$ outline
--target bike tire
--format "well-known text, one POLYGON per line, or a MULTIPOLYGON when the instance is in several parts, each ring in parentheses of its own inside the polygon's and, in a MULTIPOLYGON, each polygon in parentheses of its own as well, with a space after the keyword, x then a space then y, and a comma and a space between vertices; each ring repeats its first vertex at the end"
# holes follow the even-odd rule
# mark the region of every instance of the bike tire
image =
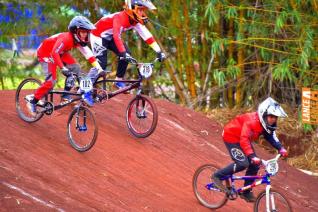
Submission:
POLYGON ((209 183, 212 183, 212 175, 215 171, 219 169, 220 168, 211 164, 206 164, 201 166, 195 171, 192 181, 192 185, 195 196, 198 201, 204 206, 211 209, 216 209, 220 208, 226 204, 228 200, 226 193, 219 191, 208 190, 206 187, 205 189, 210 192, 210 195, 209 196, 213 197, 217 195, 220 197, 220 200, 215 203, 208 203, 206 199, 199 193, 198 182, 200 174, 204 171, 208 169, 210 170, 206 173, 209 173, 207 181, 203 184, 206 185, 209 183), (206 182, 209 180, 210 180, 210 182, 206 182), (214 192, 213 194, 211 193, 214 192))
MULTIPOLYGON (((44 114, 42 113, 38 113, 36 116, 32 117, 28 117, 27 114, 24 113, 21 108, 22 106, 20 102, 20 96, 22 99, 22 96, 21 91, 24 90, 23 88, 27 83, 32 82, 40 86, 41 84, 40 80, 39 80, 35 78, 27 78, 20 83, 16 91, 15 98, 15 102, 16 110, 18 114, 19 118, 26 122, 31 123, 35 122, 41 119, 42 118, 44 114)), ((47 94, 45 97, 46 101, 47 99, 47 94)), ((29 94, 32 94, 32 92, 29 92, 29 94)), ((25 89, 28 90, 30 89, 25 89)))
MULTIPOLYGON (((74 149, 80 152, 84 152, 89 150, 93 147, 96 142, 98 135, 98 127, 94 114, 86 107, 81 106, 79 107, 75 107, 70 114, 68 119, 67 126, 67 135, 69 142, 74 149), (85 114, 90 114, 87 116, 91 117, 91 122, 94 129, 92 130, 93 132, 92 138, 87 139, 88 141, 87 143, 85 142, 84 141, 85 145, 83 146, 79 145, 79 141, 76 137, 76 139, 74 139, 74 133, 71 132, 72 128, 72 121, 75 116, 75 120, 77 115, 81 113, 82 110, 83 112, 83 120, 86 120, 83 122, 86 122, 87 115, 85 114)), ((85 136, 78 136, 82 138, 85 136)), ((75 129, 78 131, 81 131, 77 129, 75 129)), ((91 127, 90 125, 89 129, 91 127)))
POLYGON ((154 102, 148 97, 142 95, 138 96, 137 96, 130 101, 126 110, 126 123, 130 133, 134 136, 138 138, 145 138, 149 136, 153 133, 156 128, 158 120, 158 113, 157 108, 154 102), (147 103, 151 109, 152 110, 147 112, 150 116, 152 113, 152 120, 149 120, 152 123, 147 124, 150 125, 146 127, 147 129, 143 131, 137 130, 137 126, 133 122, 133 117, 131 116, 136 115, 137 121, 138 122, 140 123, 146 119, 147 123, 148 122, 148 118, 149 116, 145 118, 139 118, 137 114, 136 113, 139 111, 135 111, 135 114, 133 110, 135 105, 136 105, 135 109, 138 110, 137 106, 138 107, 140 103, 145 105, 143 107, 144 112, 148 108, 145 108, 147 103))
MULTIPOLYGON (((257 196, 254 206, 254 212, 256 212, 265 211, 266 209, 267 208, 263 209, 265 208, 260 209, 258 208, 261 202, 262 198, 266 198, 266 190, 264 190, 257 196)), ((285 202, 285 204, 287 208, 287 210, 283 210, 285 212, 291 212, 293 211, 290 203, 286 197, 281 193, 274 189, 270 189, 270 193, 272 194, 272 193, 280 196, 285 202)), ((277 210, 280 211, 281 211, 281 210, 277 210)), ((266 200, 265 201, 266 203, 266 200)))

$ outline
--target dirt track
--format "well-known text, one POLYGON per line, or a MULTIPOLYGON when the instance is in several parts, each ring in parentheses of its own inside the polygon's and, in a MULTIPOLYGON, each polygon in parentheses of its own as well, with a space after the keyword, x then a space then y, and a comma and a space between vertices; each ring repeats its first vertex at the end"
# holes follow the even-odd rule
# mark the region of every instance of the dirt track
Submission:
MULTIPOLYGON (((157 128, 154 134, 145 140, 136 139, 129 134, 125 122, 125 111, 130 95, 121 96, 106 103, 93 108, 99 125, 99 137, 94 147, 88 152, 81 154, 74 150, 69 144, 66 138, 66 122, 70 109, 62 109, 51 116, 42 118, 39 122, 32 124, 26 123, 19 119, 15 111, 14 102, 14 91, 5 91, 0 94, 0 124, 2 131, 0 139, 0 211, 45 211, 144 211, 209 211, 197 202, 193 194, 191 182, 194 171, 199 166, 205 163, 216 163, 222 166, 228 164, 230 160, 221 139, 221 127, 212 121, 200 114, 162 100, 155 101, 159 112, 159 119, 157 128)), ((273 178, 273 184, 276 189, 284 192, 292 204, 295 211, 317 211, 318 205, 318 179, 304 174, 281 161, 280 165, 282 171, 278 176, 273 178)), ((252 206, 239 199, 235 201, 230 201, 219 211, 252 211, 252 206)), ((264 158, 268 159, 272 156, 257 148, 257 152, 264 158)))

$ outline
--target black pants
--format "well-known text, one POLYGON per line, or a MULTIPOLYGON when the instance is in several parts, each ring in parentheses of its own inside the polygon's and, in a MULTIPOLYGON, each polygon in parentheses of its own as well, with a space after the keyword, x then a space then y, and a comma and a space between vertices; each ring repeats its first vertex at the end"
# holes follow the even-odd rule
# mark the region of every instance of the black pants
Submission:
MULTIPOLYGON (((102 44, 105 49, 100 52, 96 57, 101 66, 103 70, 106 70, 107 62, 107 50, 111 50, 113 52, 118 56, 119 56, 119 52, 115 43, 113 39, 109 40, 103 38, 102 40, 102 44)), ((121 78, 124 77, 128 64, 129 63, 124 60, 119 60, 117 70, 116 76, 121 78)), ((131 54, 131 53, 127 45, 124 43, 125 48, 127 53, 131 54)))
MULTIPOLYGON (((246 173, 246 175, 253 176, 257 175, 257 173, 260 167, 257 165, 251 164, 251 163, 247 157, 243 152, 239 144, 235 144, 224 142, 229 152, 231 157, 234 162, 226 167, 215 172, 214 175, 219 178, 231 175, 238 172, 242 171, 247 168, 246 173)), ((253 179, 248 179, 250 180, 245 180, 244 185, 245 186, 252 184, 255 180, 253 179)))

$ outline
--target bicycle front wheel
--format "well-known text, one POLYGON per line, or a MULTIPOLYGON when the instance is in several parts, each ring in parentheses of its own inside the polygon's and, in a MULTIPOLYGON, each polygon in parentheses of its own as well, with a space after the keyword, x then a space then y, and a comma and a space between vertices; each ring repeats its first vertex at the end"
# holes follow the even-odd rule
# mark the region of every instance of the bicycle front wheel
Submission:
POLYGON ((198 168, 194 174, 192 183, 193 185, 193 189, 195 196, 200 203, 204 206, 208 208, 213 209, 221 208, 226 203, 228 199, 225 193, 223 192, 214 185, 212 178, 213 173, 218 170, 218 168, 210 164, 206 164, 198 168))
MULTIPOLYGON (((38 79, 32 78, 27 78, 21 82, 16 91, 15 100, 16 110, 18 114, 19 117, 26 122, 30 123, 35 122, 42 118, 44 114, 42 113, 38 113, 35 115, 31 113, 30 112, 28 108, 29 103, 26 97, 30 95, 34 95, 35 91, 40 87, 41 83, 38 79)), ((47 99, 46 95, 44 98, 47 99)))
POLYGON ((87 151, 92 148, 96 141, 98 133, 98 127, 93 114, 88 108, 81 106, 74 108, 74 109, 71 113, 68 120, 67 125, 67 136, 72 147, 78 151, 83 152, 87 151))
POLYGON ((158 114, 157 109, 154 103, 150 98, 143 96, 137 96, 133 99, 132 99, 128 105, 126 112, 126 120, 127 126, 130 132, 136 137, 141 138, 145 138, 151 135, 154 131, 157 125, 158 118, 158 114))
POLYGON ((270 188, 269 197, 269 201, 267 206, 266 203, 266 192, 265 190, 260 193, 257 198, 254 205, 254 212, 265 212, 269 211, 274 212, 292 212, 292 209, 290 204, 286 197, 282 194, 275 190, 271 189, 270 188))

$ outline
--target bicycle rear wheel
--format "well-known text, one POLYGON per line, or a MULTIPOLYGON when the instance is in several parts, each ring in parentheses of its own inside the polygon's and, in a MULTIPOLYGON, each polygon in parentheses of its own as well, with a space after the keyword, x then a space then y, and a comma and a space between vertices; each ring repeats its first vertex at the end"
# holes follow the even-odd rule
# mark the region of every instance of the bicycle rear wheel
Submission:
POLYGON ((93 114, 88 108, 81 106, 74 108, 69 117, 67 124, 67 136, 72 147, 78 151, 83 152, 87 151, 92 148, 96 141, 98 134, 98 127, 93 114))
MULTIPOLYGON (((269 211, 274 212, 292 212, 292 209, 290 204, 286 197, 282 194, 275 190, 271 189, 270 188, 269 196, 270 194, 269 203, 269 211)), ((254 212, 266 212, 268 211, 266 207, 266 192, 264 189, 258 196, 255 202, 254 207, 254 212)))
MULTIPOLYGON (((21 82, 16 91, 15 100, 16 106, 16 110, 18 114, 19 117, 23 120, 29 123, 35 122, 39 120, 43 117, 44 113, 38 113, 35 115, 31 114, 27 106, 28 102, 26 98, 26 96, 34 94, 36 90, 40 87, 41 83, 38 79, 32 78, 27 78, 21 82)), ((43 98, 47 99, 47 95, 43 98)))
POLYGON ((193 177, 193 182, 192 180, 193 188, 193 189, 195 196, 200 203, 206 207, 212 209, 216 209, 221 207, 226 203, 228 199, 226 194, 216 187, 213 182, 212 177, 213 173, 218 170, 218 168, 210 164, 205 164, 207 165, 203 165, 197 169, 193 177))
POLYGON ((157 125, 158 118, 158 114, 157 109, 153 101, 149 98, 145 96, 137 96, 133 99, 132 99, 128 105, 126 112, 126 120, 127 126, 131 134, 139 138, 145 138, 151 135, 154 131, 157 125))

